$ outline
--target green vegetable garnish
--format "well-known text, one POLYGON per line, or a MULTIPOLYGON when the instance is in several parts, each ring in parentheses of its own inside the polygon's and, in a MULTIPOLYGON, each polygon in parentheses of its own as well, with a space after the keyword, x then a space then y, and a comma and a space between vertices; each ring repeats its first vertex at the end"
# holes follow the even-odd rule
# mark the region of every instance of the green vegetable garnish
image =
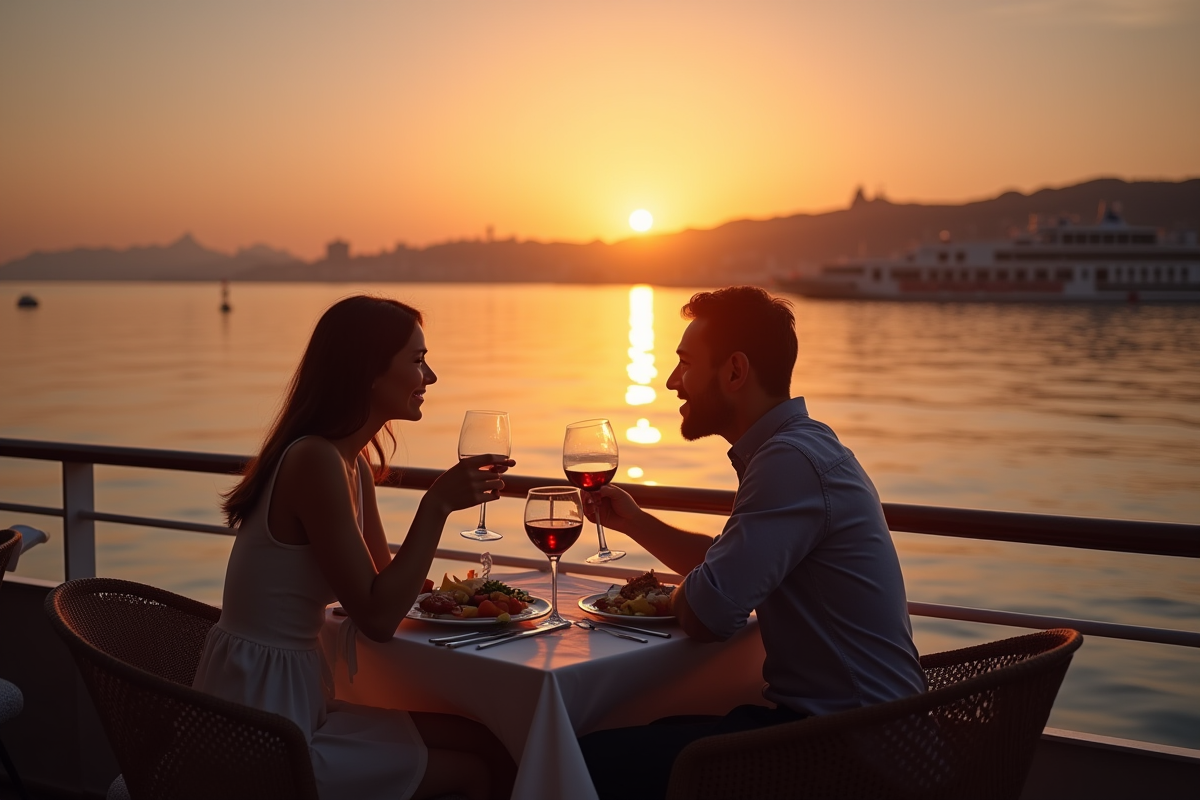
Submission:
POLYGON ((483 584, 479 591, 480 594, 489 594, 493 592, 499 592, 526 602, 530 599, 530 595, 523 590, 513 588, 500 581, 494 580, 489 580, 483 584))

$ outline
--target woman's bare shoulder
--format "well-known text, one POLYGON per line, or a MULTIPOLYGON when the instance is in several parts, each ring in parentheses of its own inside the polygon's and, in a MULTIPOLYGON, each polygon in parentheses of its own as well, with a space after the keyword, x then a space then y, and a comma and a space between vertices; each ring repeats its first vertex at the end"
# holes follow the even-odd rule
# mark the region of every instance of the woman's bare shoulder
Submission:
POLYGON ((319 436, 307 436, 293 443, 285 453, 281 462, 279 476, 280 480, 287 481, 292 477, 336 475, 343 475, 345 467, 339 452, 331 442, 319 436))

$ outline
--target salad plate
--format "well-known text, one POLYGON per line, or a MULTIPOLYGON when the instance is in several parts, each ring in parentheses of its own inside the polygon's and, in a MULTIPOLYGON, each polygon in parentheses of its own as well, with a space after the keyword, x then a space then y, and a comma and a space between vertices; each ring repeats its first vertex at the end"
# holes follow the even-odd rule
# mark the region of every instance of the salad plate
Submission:
MULTIPOLYGON (((420 601, 428 596, 428 592, 418 596, 412 608, 405 618, 438 625, 461 626, 492 626, 510 624, 501 622, 493 617, 477 617, 463 618, 455 617, 449 614, 433 614, 423 611, 419 606, 420 601)), ((549 601, 541 598, 531 597, 528 607, 519 613, 511 616, 510 622, 514 623, 537 619, 548 615, 551 610, 549 601)))

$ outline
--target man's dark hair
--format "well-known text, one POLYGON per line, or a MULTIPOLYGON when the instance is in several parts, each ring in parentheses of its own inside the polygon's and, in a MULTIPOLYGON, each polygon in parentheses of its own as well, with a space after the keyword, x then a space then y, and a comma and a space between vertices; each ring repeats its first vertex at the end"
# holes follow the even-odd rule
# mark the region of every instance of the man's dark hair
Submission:
POLYGON ((789 395, 791 376, 797 356, 798 348, 792 303, 785 299, 772 296, 763 289, 752 286, 733 286, 710 292, 696 293, 680 311, 685 319, 699 319, 708 322, 704 339, 712 350, 714 366, 738 350, 746 355, 763 389, 773 395, 789 395))

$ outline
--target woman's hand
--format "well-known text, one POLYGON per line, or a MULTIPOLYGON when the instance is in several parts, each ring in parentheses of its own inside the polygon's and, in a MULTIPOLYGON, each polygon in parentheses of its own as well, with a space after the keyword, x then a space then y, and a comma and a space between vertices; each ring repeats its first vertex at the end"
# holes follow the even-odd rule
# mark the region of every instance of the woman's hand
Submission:
POLYGON ((633 533, 640 517, 644 517, 645 513, 628 493, 618 487, 608 484, 595 491, 584 491, 584 513, 590 521, 596 521, 597 506, 601 515, 600 522, 606 527, 625 533, 633 533))
POLYGON ((438 504, 438 508, 446 514, 496 499, 505 484, 499 475, 516 464, 514 460, 500 455, 487 454, 470 457, 462 460, 439 476, 426 493, 426 498, 438 504))

